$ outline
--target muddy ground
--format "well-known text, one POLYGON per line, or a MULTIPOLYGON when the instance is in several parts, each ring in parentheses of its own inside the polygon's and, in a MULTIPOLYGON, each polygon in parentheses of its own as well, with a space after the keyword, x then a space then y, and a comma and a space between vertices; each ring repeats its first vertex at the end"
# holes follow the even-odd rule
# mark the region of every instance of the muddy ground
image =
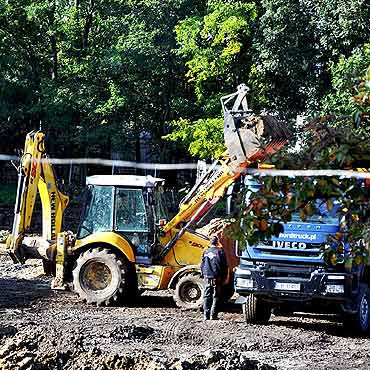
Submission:
POLYGON ((175 307, 169 294, 144 294, 137 303, 127 307, 93 307, 80 302, 75 295, 69 292, 53 291, 49 288, 50 279, 42 275, 42 269, 38 261, 29 261, 24 265, 14 265, 6 256, 0 256, 0 369, 83 369, 87 370, 130 369, 219 369, 303 369, 307 370, 334 369, 368 369, 370 364, 370 338, 358 338, 349 336, 333 316, 319 316, 304 314, 296 314, 292 317, 273 316, 269 324, 262 326, 244 324, 239 307, 230 303, 220 315, 220 321, 203 322, 201 312, 183 311, 175 307))

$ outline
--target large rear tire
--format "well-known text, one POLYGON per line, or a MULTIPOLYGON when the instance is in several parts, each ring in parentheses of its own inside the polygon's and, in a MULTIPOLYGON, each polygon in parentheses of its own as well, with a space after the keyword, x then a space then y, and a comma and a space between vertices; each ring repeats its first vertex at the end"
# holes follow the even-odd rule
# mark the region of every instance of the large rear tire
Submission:
POLYGON ((263 301, 258 297, 257 297, 252 294, 246 298, 246 302, 242 306, 244 318, 247 323, 256 324, 264 324, 268 322, 271 316, 272 310, 271 306, 267 303, 263 301))
POLYGON ((180 278, 176 285, 174 293, 173 298, 177 306, 181 308, 188 309, 199 309, 203 306, 204 292, 204 282, 199 274, 189 274, 180 278))
POLYGON ((74 291, 79 295, 81 299, 89 303, 100 305, 110 305, 126 297, 129 291, 128 286, 129 281, 128 272, 129 270, 127 264, 113 253, 107 249, 99 248, 93 248, 81 254, 77 260, 73 273, 73 283, 74 291))
POLYGON ((370 330, 370 294, 369 287, 365 284, 361 284, 359 289, 359 293, 356 300, 356 306, 355 308, 357 312, 355 314, 347 315, 343 316, 343 322, 344 326, 349 332, 353 332, 357 334, 367 334, 370 330))

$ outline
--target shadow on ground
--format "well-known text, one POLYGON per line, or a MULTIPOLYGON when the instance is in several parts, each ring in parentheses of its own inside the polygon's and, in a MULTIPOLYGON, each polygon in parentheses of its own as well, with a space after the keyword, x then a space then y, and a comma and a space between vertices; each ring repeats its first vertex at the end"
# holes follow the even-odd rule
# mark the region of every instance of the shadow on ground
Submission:
POLYGON ((126 304, 120 304, 123 306, 143 308, 175 308, 176 306, 172 297, 173 296, 159 295, 148 295, 144 294, 146 295, 140 295, 126 304))
POLYGON ((312 331, 320 333, 324 333, 328 335, 343 337, 358 337, 358 333, 357 335, 349 331, 342 325, 342 321, 340 315, 324 315, 320 314, 300 313, 295 313, 290 316, 283 317, 279 316, 275 317, 275 321, 269 322, 269 325, 298 329, 306 331, 312 331))
MULTIPOLYGON (((145 294, 137 297, 131 302, 127 303, 122 306, 136 307, 145 308, 177 308, 172 296, 170 295, 145 294)), ((232 313, 236 313, 241 312, 241 306, 231 301, 231 302, 224 303, 220 304, 220 312, 232 313)), ((189 311, 199 311, 199 309, 193 309, 189 311)))
POLYGON ((55 295, 54 294, 50 287, 50 282, 40 279, 27 280, 23 279, 9 278, 0 278, 0 308, 12 308, 17 307, 17 308, 29 306, 35 299, 39 300, 40 299, 48 297, 55 295))

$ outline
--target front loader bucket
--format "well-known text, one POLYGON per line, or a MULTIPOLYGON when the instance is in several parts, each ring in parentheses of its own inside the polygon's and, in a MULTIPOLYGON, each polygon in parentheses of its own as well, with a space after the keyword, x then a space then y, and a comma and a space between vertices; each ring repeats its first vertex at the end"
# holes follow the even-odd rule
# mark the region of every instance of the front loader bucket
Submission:
POLYGON ((292 136, 290 131, 284 123, 277 120, 275 117, 267 115, 255 115, 248 108, 246 95, 249 90, 247 86, 243 84, 238 86, 238 92, 221 98, 221 102, 224 114, 224 139, 228 154, 235 165, 239 165, 243 163, 261 160, 268 155, 272 154, 281 148, 288 140, 292 136), (231 109, 227 108, 230 102, 234 103, 231 109))

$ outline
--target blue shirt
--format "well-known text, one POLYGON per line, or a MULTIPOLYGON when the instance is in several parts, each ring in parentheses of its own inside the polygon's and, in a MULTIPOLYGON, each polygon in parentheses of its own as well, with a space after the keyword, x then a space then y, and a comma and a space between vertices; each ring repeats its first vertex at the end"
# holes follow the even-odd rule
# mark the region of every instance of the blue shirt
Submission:
POLYGON ((207 249, 204 250, 201 263, 201 272, 203 277, 205 278, 218 279, 216 278, 224 279, 227 274, 227 262, 225 254, 222 248, 219 248, 211 244, 207 249))

